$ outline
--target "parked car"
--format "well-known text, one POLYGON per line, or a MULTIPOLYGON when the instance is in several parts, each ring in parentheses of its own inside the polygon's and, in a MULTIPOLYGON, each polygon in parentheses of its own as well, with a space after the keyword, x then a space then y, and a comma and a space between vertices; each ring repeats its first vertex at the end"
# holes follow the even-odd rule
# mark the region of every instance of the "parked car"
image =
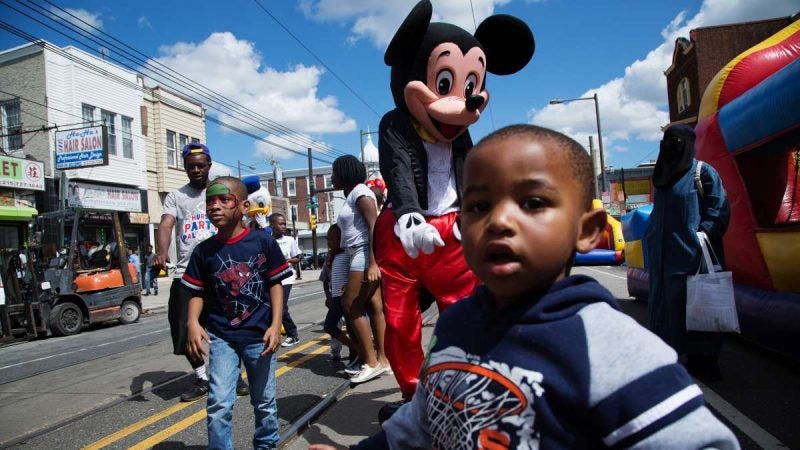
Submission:
MULTIPOLYGON (((300 264, 302 270, 308 270, 314 268, 313 260, 313 255, 309 253, 310 254, 303 254, 300 264)), ((327 256, 327 251, 317 253, 317 259, 316 268, 321 268, 324 263, 327 256)))

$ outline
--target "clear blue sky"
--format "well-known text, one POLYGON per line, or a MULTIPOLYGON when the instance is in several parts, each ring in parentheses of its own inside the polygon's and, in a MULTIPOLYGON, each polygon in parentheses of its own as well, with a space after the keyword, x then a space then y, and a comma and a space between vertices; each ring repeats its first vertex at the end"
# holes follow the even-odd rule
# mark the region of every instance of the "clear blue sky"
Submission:
MULTIPOLYGON (((231 165, 235 173, 237 160, 266 172, 266 160, 274 156, 285 169, 307 167, 307 160, 282 149, 288 147, 305 152, 304 138, 332 146, 332 154, 314 153, 328 162, 343 153, 359 154, 360 129, 376 131, 381 115, 394 107, 388 87, 389 70, 383 63, 383 53, 397 26, 416 2, 403 0, 247 0, 192 2, 153 0, 105 2, 74 0, 51 2, 37 1, 47 10, 65 16, 62 8, 107 34, 91 31, 98 38, 110 40, 108 35, 251 111, 246 114, 270 125, 255 128, 209 107, 210 116, 246 130, 250 135, 230 131, 209 120, 206 137, 216 160, 231 165), (281 145, 276 147, 252 138, 250 134, 281 145)), ((473 31, 473 12, 477 24, 490 14, 502 13, 517 16, 530 25, 536 40, 536 53, 528 66, 516 74, 502 77, 489 75, 490 104, 480 121, 470 128, 475 141, 495 129, 511 123, 530 122, 562 130, 588 147, 588 135, 596 135, 594 104, 590 100, 561 105, 548 105, 549 99, 586 97, 598 92, 606 165, 629 167, 656 158, 660 129, 668 121, 664 72, 670 64, 674 41, 693 28, 785 16, 800 11, 800 0, 653 0, 631 1, 606 0, 433 0, 434 20, 454 23, 473 31)), ((76 41, 74 31, 64 37, 4 5, 0 5, 0 19, 34 36, 62 46, 73 45, 96 52, 99 43, 88 47, 76 41)), ((8 31, 0 30, 0 50, 27 43, 8 31)), ((13 1, 8 4, 48 23, 41 15, 13 1)), ((112 48, 109 56, 119 58, 119 53, 112 48)), ((192 98, 197 94, 179 87, 192 98)))

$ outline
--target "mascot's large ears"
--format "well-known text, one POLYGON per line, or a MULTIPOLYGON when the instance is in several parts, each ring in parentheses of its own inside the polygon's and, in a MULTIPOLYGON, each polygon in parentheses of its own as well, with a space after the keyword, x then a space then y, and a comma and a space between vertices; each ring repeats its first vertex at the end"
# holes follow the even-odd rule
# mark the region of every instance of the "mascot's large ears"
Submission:
MULTIPOLYGON (((491 73, 499 75, 508 75, 521 70, 531 59, 535 50, 535 42, 531 29, 522 21, 510 15, 495 15, 487 18, 478 27, 474 36, 481 44, 487 56, 488 62, 487 70, 491 73)), ((429 0, 422 0, 415 6, 396 32, 384 55, 384 61, 387 66, 394 67, 411 66, 424 39, 432 16, 432 5, 429 0)))
POLYGON ((514 73, 522 69, 531 59, 535 50, 535 40, 529 27, 521 20, 509 15, 496 15, 486 18, 478 27, 474 36, 481 44, 487 56, 487 71, 497 75, 506 75, 514 73))
POLYGON ((424 39, 432 14, 432 6, 429 0, 425 0, 418 3, 412 10, 398 29, 395 34, 386 50, 384 57, 384 61, 387 66, 394 67, 410 66, 414 60, 419 49, 424 39))

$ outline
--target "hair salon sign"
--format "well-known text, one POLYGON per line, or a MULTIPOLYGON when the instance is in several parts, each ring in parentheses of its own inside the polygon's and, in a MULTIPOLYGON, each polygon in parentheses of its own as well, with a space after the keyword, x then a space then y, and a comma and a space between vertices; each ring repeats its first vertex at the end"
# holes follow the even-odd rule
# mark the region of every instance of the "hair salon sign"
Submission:
POLYGON ((73 181, 69 181, 67 188, 67 195, 66 199, 68 207, 77 207, 103 209, 107 209, 120 211, 141 212, 141 198, 140 191, 137 189, 114 186, 97 185, 93 184, 73 181))
POLYGON ((101 125, 85 128, 56 132, 56 169, 69 169, 104 165, 108 165, 108 136, 106 126, 101 125))

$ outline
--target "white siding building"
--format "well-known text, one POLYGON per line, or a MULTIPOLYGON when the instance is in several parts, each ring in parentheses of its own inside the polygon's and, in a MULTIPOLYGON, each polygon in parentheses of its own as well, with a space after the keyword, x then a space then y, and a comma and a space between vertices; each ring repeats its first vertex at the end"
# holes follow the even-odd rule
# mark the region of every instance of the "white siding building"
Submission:
MULTIPOLYGON (((147 182, 145 138, 142 134, 140 113, 144 94, 136 73, 71 46, 60 48, 44 40, 0 52, 0 90, 5 91, 5 99, 18 99, 23 132, 40 129, 30 134, 30 139, 22 139, 23 146, 14 150, 16 155, 44 161, 46 190, 37 200, 37 209, 41 212, 59 209, 62 201, 68 206, 78 206, 124 211, 130 220, 125 239, 131 247, 141 247, 149 233, 146 196, 147 182), (56 132, 106 124, 108 131, 108 165, 64 170, 55 170, 56 132), (35 68, 37 73, 31 73, 28 68, 35 68)), ((99 221, 96 228, 96 235, 86 237, 87 240, 105 241, 108 237, 106 224, 99 221)))

